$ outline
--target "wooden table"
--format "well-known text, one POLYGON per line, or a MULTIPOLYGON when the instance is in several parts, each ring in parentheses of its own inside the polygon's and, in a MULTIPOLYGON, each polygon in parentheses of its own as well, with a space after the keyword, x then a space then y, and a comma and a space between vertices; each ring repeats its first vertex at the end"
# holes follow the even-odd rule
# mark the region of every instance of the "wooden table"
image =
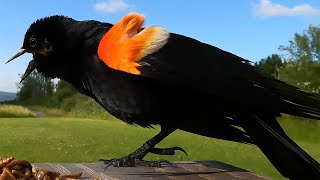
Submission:
POLYGON ((32 164, 36 168, 43 168, 55 171, 61 174, 68 174, 82 171, 82 174, 83 179, 103 179, 118 180, 122 179, 131 180, 138 180, 145 179, 149 180, 153 179, 158 180, 204 180, 208 179, 225 180, 241 179, 256 180, 267 180, 268 178, 263 177, 255 173, 250 172, 221 162, 215 161, 185 161, 181 162, 174 162, 174 167, 170 166, 164 166, 160 168, 144 167, 122 167, 118 168, 109 166, 106 170, 104 163, 50 163, 32 164))

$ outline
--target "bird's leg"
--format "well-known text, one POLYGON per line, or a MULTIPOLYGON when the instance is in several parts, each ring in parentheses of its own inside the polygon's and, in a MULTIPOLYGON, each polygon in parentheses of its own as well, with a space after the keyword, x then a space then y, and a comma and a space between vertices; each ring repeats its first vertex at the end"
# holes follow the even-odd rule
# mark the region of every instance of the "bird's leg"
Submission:
POLYGON ((144 161, 143 159, 149 152, 151 153, 163 155, 173 155, 175 150, 180 150, 184 152, 185 152, 182 148, 178 147, 166 148, 165 149, 155 148, 153 147, 157 144, 170 134, 176 130, 174 129, 170 129, 162 128, 160 132, 155 136, 149 140, 147 141, 139 148, 132 153, 122 158, 116 159, 107 160, 101 159, 100 161, 104 162, 107 166, 107 167, 111 165, 115 166, 116 167, 131 167, 139 165, 145 166, 156 167, 160 167, 162 162, 165 163, 171 164, 170 162, 166 161, 144 161))

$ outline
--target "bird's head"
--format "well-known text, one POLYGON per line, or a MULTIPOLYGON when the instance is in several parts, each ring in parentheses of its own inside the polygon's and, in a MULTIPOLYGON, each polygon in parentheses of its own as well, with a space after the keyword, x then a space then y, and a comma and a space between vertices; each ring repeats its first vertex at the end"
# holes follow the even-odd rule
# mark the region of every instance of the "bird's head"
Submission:
POLYGON ((26 32, 22 46, 18 53, 9 59, 7 63, 17 58, 25 53, 40 54, 44 56, 49 56, 60 50, 62 45, 64 45, 64 41, 68 31, 67 30, 68 25, 75 20, 72 19, 65 16, 61 16, 55 15, 57 16, 52 16, 39 19, 32 23, 26 32))
POLYGON ((53 78, 58 77, 63 72, 58 72, 63 70, 67 72, 66 68, 70 63, 70 53, 75 50, 70 48, 77 48, 79 44, 73 32, 75 30, 74 26, 78 21, 68 17, 64 16, 51 16, 39 19, 32 23, 26 32, 24 39, 23 44, 19 51, 7 61, 7 63, 13 60, 26 53, 32 53, 33 57, 25 73, 22 77, 22 81, 24 79, 35 69, 42 74, 47 77, 53 78))

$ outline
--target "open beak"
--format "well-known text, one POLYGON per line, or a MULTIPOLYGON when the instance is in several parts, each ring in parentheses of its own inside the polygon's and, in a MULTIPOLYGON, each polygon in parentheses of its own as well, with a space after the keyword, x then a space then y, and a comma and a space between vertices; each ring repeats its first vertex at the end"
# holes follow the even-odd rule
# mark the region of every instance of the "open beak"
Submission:
POLYGON ((21 48, 18 52, 7 61, 6 64, 15 59, 26 53, 28 51, 25 49, 21 48))
POLYGON ((30 73, 34 72, 33 71, 36 67, 36 61, 35 60, 31 60, 29 63, 27 68, 25 72, 21 78, 21 79, 20 83, 24 81, 30 74, 30 73))
MULTIPOLYGON (((36 67, 36 62, 35 60, 31 60, 29 63, 27 68, 24 74, 22 75, 20 83, 24 81, 33 71, 36 67)), ((6 62, 6 64, 9 63, 9 62, 14 60, 27 52, 27 50, 22 48, 20 49, 19 50, 19 51, 6 62)))

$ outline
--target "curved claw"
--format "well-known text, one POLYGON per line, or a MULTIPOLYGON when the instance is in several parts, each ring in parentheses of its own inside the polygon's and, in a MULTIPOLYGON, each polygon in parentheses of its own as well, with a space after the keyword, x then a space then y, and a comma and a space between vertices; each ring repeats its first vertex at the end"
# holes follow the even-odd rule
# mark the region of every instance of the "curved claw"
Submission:
POLYGON ((117 159, 114 158, 109 160, 101 159, 97 160, 100 162, 102 162, 107 166, 103 169, 105 170, 113 163, 111 162, 117 159))
POLYGON ((173 147, 174 150, 178 150, 184 153, 184 154, 188 156, 187 152, 182 148, 180 147, 173 147))
POLYGON ((163 155, 174 155, 176 150, 179 151, 180 151, 186 154, 187 155, 188 155, 186 151, 182 148, 177 146, 176 147, 166 148, 152 148, 149 152, 154 154, 163 155))

